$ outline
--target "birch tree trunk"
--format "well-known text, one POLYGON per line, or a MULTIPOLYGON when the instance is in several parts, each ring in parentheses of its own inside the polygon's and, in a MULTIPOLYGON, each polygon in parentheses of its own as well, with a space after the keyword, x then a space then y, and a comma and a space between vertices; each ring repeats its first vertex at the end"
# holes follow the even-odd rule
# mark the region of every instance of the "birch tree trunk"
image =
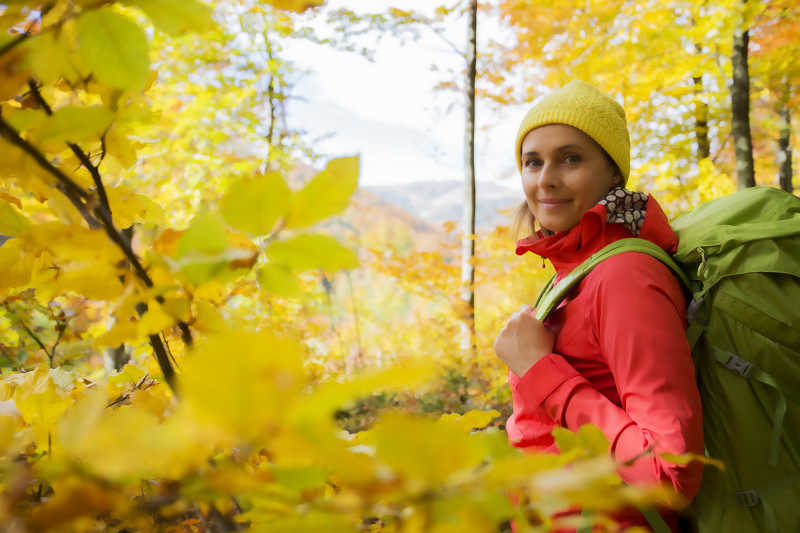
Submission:
POLYGON ((473 352, 475 348, 475 270, 474 266, 475 248, 475 211, 476 205, 475 182, 475 98, 477 39, 477 0, 470 0, 468 7, 468 25, 466 62, 467 64, 465 85, 466 107, 465 134, 464 146, 465 158, 464 207, 461 265, 462 269, 462 298, 465 303, 465 328, 463 344, 473 352))

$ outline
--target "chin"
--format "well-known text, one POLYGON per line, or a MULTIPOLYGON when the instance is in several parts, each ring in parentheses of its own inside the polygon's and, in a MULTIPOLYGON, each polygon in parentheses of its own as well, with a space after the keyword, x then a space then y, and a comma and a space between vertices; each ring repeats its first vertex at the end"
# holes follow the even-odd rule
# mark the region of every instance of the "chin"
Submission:
POLYGON ((542 229, 547 231, 551 233, 558 233, 562 232, 567 231, 573 227, 572 225, 568 225, 561 223, 562 224, 556 223, 552 223, 548 224, 547 222, 539 221, 542 229))

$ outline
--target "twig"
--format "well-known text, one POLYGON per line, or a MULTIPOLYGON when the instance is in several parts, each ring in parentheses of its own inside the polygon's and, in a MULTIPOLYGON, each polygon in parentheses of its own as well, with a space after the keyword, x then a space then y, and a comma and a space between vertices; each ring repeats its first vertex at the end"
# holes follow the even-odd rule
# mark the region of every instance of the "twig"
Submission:
POLYGON ((5 44, 4 46, 0 47, 0 56, 1 56, 8 52, 20 44, 26 39, 30 36, 30 33, 26 32, 19 35, 19 36, 5 44))
POLYGON ((39 14, 35 21, 31 21, 25 29, 23 33, 11 41, 0 47, 0 56, 8 52, 20 44, 25 40, 32 35, 31 29, 35 22, 41 23, 42 18, 53 8, 54 3, 51 2, 40 9, 39 14))
POLYGON ((61 190, 79 211, 88 224, 90 228, 97 229, 100 225, 98 222, 89 212, 85 203, 89 198, 89 194, 72 181, 65 173, 48 161, 42 153, 20 136, 16 130, 0 116, 0 135, 21 149, 30 156, 42 167, 55 177, 58 181, 57 187, 61 190))
POLYGON ((9 306, 7 302, 4 305, 7 311, 15 316, 16 320, 21 324, 23 328, 28 334, 39 346, 46 354, 48 356, 49 364, 50 368, 54 368, 54 353, 47 349, 47 348, 39 338, 26 324, 23 319, 13 313, 9 306))
MULTIPOLYGON (((74 154, 91 175, 97 191, 100 200, 101 206, 111 212, 110 206, 105 188, 97 166, 93 164, 87 154, 75 143, 67 142, 67 144, 74 154)), ((35 80, 29 78, 28 85, 32 94, 39 105, 44 109, 45 113, 49 116, 53 113, 52 109, 43 97, 35 80)), ((105 147, 102 152, 105 153, 105 147)))

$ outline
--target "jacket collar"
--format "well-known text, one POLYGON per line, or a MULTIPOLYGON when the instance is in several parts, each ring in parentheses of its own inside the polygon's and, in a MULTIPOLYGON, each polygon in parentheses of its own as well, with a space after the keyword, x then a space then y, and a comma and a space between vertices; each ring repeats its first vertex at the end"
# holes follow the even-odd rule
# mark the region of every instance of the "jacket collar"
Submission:
MULTIPOLYGON (((598 203, 584 214, 577 225, 566 231, 546 236, 540 231, 517 242, 516 252, 519 256, 529 251, 550 260, 560 277, 571 270, 585 259, 605 246, 619 239, 633 237, 631 231, 621 224, 607 222, 606 206, 598 203)), ((651 194, 646 205, 645 219, 639 237, 655 243, 669 253, 674 253, 677 248, 677 237, 671 227, 664 212, 651 194)))

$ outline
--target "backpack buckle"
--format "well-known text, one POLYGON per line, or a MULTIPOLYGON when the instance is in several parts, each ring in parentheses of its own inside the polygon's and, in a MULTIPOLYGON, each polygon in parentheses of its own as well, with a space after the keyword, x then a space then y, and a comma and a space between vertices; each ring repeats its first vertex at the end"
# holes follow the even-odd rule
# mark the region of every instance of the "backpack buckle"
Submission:
POLYGON ((744 507, 753 507, 759 505, 761 501, 759 496, 755 490, 748 490, 736 492, 736 496, 739 504, 744 507))
POLYGON ((703 305, 705 301, 705 296, 701 296, 698 298, 694 296, 687 308, 687 319, 690 323, 692 321, 697 321, 704 325, 708 325, 706 317, 702 313, 702 320, 697 316, 702 310, 703 305))
POLYGON ((730 357, 723 365, 730 370, 735 372, 746 378, 749 377, 753 369, 753 365, 741 358, 734 354, 728 353, 730 357))

